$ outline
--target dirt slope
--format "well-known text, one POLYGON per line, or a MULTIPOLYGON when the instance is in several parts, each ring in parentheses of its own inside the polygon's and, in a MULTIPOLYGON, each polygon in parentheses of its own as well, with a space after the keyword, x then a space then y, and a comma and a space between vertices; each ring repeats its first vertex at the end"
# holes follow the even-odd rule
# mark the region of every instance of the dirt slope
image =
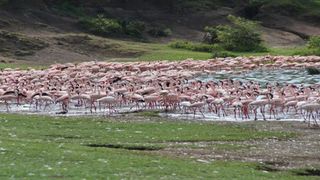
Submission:
MULTIPOLYGON (((56 62, 67 62, 86 61, 98 59, 102 59, 107 60, 113 58, 129 58, 136 57, 145 53, 145 49, 132 49, 125 47, 126 42, 118 43, 115 40, 98 37, 88 36, 77 26, 78 17, 62 15, 48 6, 55 1, 49 1, 49 5, 40 0, 38 2, 19 4, 13 7, 0 7, 0 61, 5 62, 14 61, 35 64, 50 64, 56 62)), ((176 13, 171 10, 160 5, 157 8, 154 4, 134 7, 127 6, 119 7, 119 3, 112 6, 94 7, 89 3, 85 13, 92 14, 97 10, 108 13, 110 17, 139 19, 147 23, 164 24, 172 29, 173 33, 171 37, 165 38, 149 38, 148 41, 161 42, 167 42, 173 39, 186 39, 196 41, 201 41, 203 36, 203 28, 208 25, 215 25, 228 23, 226 16, 230 14, 237 14, 238 9, 230 7, 221 7, 214 9, 210 9, 203 11, 196 11, 180 13, 176 13)), ((263 23, 261 30, 267 45, 272 46, 297 46, 305 43, 305 37, 312 35, 320 34, 320 25, 315 23, 306 22, 293 17, 274 14, 268 14, 264 13, 255 18, 263 23)), ((18 2, 22 0, 14 0, 18 2)))

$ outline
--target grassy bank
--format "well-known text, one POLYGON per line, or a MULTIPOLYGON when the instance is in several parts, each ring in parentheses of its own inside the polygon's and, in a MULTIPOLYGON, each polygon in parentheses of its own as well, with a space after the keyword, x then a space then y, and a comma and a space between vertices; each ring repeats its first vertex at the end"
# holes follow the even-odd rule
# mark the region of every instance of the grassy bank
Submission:
MULTIPOLYGON (((177 61, 191 58, 195 60, 204 60, 213 58, 214 52, 201 52, 184 49, 171 48, 168 44, 149 43, 143 42, 137 42, 122 40, 102 38, 94 36, 71 34, 60 36, 54 39, 63 44, 69 44, 65 48, 77 52, 86 54, 95 53, 101 53, 100 57, 94 58, 103 61, 127 62, 134 61, 158 61, 162 60, 177 61)), ((242 56, 253 56, 276 55, 283 55, 287 56, 298 55, 308 55, 313 53, 307 48, 303 46, 299 47, 294 47, 282 48, 270 47, 267 52, 235 52, 227 51, 215 52, 223 55, 242 56)), ((16 60, 6 57, 0 57, 2 60, 0 62, 0 68, 17 68, 26 69, 30 66, 34 68, 41 69, 53 63, 46 61, 40 62, 36 61, 16 60)))
POLYGON ((98 179, 119 178, 142 179, 153 179, 157 178, 172 179, 196 179, 201 178, 210 179, 223 177, 224 179, 237 178, 252 179, 256 178, 263 179, 278 178, 282 179, 305 178, 296 176, 290 171, 271 172, 266 173, 256 168, 258 164, 233 161, 217 161, 204 163, 191 158, 187 159, 162 155, 156 152, 166 147, 167 143, 176 142, 221 141, 241 141, 246 140, 271 138, 284 139, 295 135, 291 133, 271 131, 260 131, 241 125, 221 125, 213 123, 171 122, 157 118, 151 121, 134 122, 134 121, 111 120, 99 118, 65 118, 38 116, 6 115, 2 114, 0 120, 0 174, 1 178, 32 178, 36 179, 47 178, 58 178, 77 179, 81 178, 98 179))

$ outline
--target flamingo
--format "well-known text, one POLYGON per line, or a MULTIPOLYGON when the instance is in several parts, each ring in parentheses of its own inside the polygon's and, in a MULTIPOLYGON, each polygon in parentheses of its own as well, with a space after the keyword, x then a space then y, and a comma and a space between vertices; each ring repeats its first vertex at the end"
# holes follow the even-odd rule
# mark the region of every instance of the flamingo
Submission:
POLYGON ((11 103, 17 100, 17 96, 10 94, 8 95, 4 95, 0 96, 0 101, 4 101, 4 103, 6 107, 7 112, 11 111, 10 110, 10 101, 11 103))
POLYGON ((118 102, 116 98, 112 96, 105 96, 107 97, 103 97, 97 100, 98 103, 106 104, 106 107, 107 105, 109 112, 108 110, 109 114, 111 114, 112 110, 114 112, 116 112, 115 106, 116 108, 117 102, 118 102))

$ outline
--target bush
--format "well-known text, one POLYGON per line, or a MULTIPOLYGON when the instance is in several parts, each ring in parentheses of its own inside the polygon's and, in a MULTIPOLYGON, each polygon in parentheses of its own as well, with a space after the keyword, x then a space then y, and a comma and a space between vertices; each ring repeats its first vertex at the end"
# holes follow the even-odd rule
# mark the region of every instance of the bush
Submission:
POLYGON ((148 30, 148 34, 149 34, 154 37, 167 37, 172 35, 172 32, 170 28, 163 27, 159 26, 156 26, 152 27, 152 28, 148 30))
POLYGON ((202 1, 196 0, 177 0, 173 1, 173 10, 176 12, 183 13, 187 13, 195 11, 199 11, 208 10, 215 8, 217 4, 217 1, 213 0, 200 0, 202 1))
POLYGON ((309 39, 308 44, 308 48, 313 49, 319 49, 320 51, 320 36, 313 36, 309 39))
POLYGON ((170 43, 169 44, 170 47, 180 49, 189 49, 190 44, 191 43, 187 41, 177 40, 178 41, 174 41, 170 43))
POLYGON ((214 51, 212 56, 213 58, 217 58, 222 57, 222 58, 231 57, 238 57, 236 55, 230 52, 226 51, 214 51))
POLYGON ((92 33, 98 35, 106 36, 115 35, 127 35, 140 38, 142 37, 145 30, 145 23, 140 21, 120 21, 113 19, 106 18, 102 15, 98 15, 98 16, 94 18, 88 17, 80 19, 79 23, 83 28, 92 33))
POLYGON ((58 13, 63 15, 75 17, 83 17, 85 16, 84 9, 76 4, 69 1, 64 1, 59 3, 58 3, 53 6, 54 9, 58 11, 58 13))
POLYGON ((112 35, 122 33, 122 27, 119 22, 113 19, 109 19, 104 17, 100 15, 99 15, 95 18, 84 18, 79 21, 80 25, 87 30, 92 33, 100 35, 104 35, 104 36, 108 35, 112 35))
POLYGON ((142 37, 142 35, 145 29, 145 23, 140 21, 130 21, 128 22, 124 22, 123 25, 124 32, 128 35, 136 37, 142 37))
POLYGON ((314 0, 251 0, 254 2, 260 2, 261 4, 261 8, 266 11, 276 12, 281 14, 290 15, 297 15, 302 13, 307 10, 305 9, 311 9, 307 6, 313 6, 318 4, 313 1, 314 0))
POLYGON ((215 45, 206 44, 200 43, 193 43, 188 41, 184 41, 178 40, 179 41, 174 41, 169 44, 170 47, 180 49, 185 49, 193 51, 206 52, 212 52, 214 50, 215 46, 215 45))
POLYGON ((222 25, 215 27, 205 27, 206 32, 210 33, 211 37, 211 43, 218 43, 225 49, 231 51, 237 51, 246 52, 255 51, 257 52, 266 51, 266 48, 262 44, 261 34, 257 30, 257 23, 252 21, 247 20, 242 18, 229 15, 228 18, 232 24, 231 26, 227 25, 222 25))
POLYGON ((203 41, 210 44, 218 43, 219 42, 218 37, 218 28, 216 27, 206 26, 204 30, 206 33, 204 37, 203 41))

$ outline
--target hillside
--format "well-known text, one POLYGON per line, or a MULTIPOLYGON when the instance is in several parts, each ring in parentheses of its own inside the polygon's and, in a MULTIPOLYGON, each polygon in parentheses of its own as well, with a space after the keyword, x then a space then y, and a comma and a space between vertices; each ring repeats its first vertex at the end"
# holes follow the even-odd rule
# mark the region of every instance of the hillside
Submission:
MULTIPOLYGON (((166 0, 162 1, 152 0, 95 0, 89 1, 77 0, 0 0, 0 61, 5 63, 46 64, 57 62, 99 60, 118 60, 126 61, 136 59, 152 59, 153 53, 160 54, 171 50, 160 43, 166 43, 174 39, 185 39, 195 41, 201 41, 204 34, 203 30, 206 25, 228 24, 226 17, 230 14, 261 22, 261 31, 266 44, 271 47, 278 47, 299 46, 304 44, 307 37, 314 35, 320 35, 320 0, 264 0, 260 1, 250 0, 229 0, 225 1, 219 0, 166 0), (116 36, 104 37, 94 36, 79 25, 79 20, 84 17, 94 17, 100 13, 106 17, 126 21, 139 21, 144 23, 147 29, 155 27, 164 27, 172 30, 172 35, 165 37, 153 37, 146 33, 143 34, 143 38, 135 38, 128 36, 116 36)), ((176 55, 178 59, 187 58, 190 52, 182 51, 170 52, 176 55)), ((197 53, 195 57, 204 58, 210 58, 208 54, 197 53)))

